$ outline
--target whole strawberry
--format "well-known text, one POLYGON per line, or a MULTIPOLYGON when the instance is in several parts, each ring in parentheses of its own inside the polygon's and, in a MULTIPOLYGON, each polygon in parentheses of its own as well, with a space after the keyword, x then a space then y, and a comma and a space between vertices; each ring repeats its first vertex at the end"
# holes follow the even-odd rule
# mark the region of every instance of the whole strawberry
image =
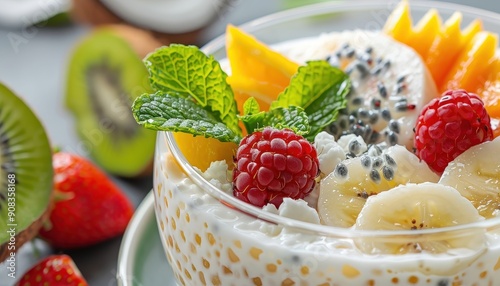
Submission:
POLYGON ((315 185, 315 179, 318 174, 319 164, 316 151, 313 145, 301 136, 288 129, 280 130, 268 127, 262 131, 254 132, 241 140, 235 159, 236 165, 233 171, 233 194, 238 198, 259 207, 272 203, 278 208, 286 196, 295 199, 303 198, 312 191, 315 185))
POLYGON ((442 97, 434 99, 425 106, 418 118, 415 130, 414 144, 416 149, 416 154, 419 158, 427 163, 436 173, 441 174, 449 163, 451 161, 470 147, 492 139, 493 135, 489 116, 481 99, 475 94, 466 92, 465 90, 449 90, 442 95, 442 97))
POLYGON ((81 274, 71 258, 67 255, 52 255, 47 257, 38 263, 25 273, 15 286, 36 286, 40 285, 61 286, 87 286, 88 284, 81 274))
POLYGON ((66 249, 88 246, 110 239, 123 233, 133 213, 133 206, 124 193, 98 168, 87 159, 70 153, 58 152, 53 155, 55 198, 54 207, 50 215, 50 221, 40 231, 40 236, 51 243, 54 247, 66 249))

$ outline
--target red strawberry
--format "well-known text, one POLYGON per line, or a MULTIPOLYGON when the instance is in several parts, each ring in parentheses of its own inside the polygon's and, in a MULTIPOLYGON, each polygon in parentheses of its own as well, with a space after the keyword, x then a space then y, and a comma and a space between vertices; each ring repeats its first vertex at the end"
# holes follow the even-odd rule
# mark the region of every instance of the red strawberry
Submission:
POLYGON ((235 160, 236 165, 233 171, 233 194, 238 198, 253 205, 261 207, 268 203, 273 203, 277 208, 282 202, 284 197, 289 197, 295 199, 303 198, 312 191, 315 185, 315 179, 318 174, 319 164, 316 151, 313 145, 301 136, 288 129, 280 130, 266 127, 263 131, 255 132, 245 137, 240 143, 235 160))
POLYGON ((416 155, 430 166, 436 173, 441 174, 449 163, 451 161, 470 147, 492 139, 493 135, 489 116, 482 101, 476 94, 468 93, 464 90, 450 90, 444 93, 442 97, 434 99, 425 106, 421 112, 417 121, 415 132, 414 144, 416 149, 416 155))
POLYGON ((107 175, 86 159, 76 155, 62 152, 53 154, 54 182, 56 193, 56 201, 50 216, 50 222, 40 230, 40 236, 48 241, 55 247, 65 249, 83 247, 101 242, 119 235, 123 233, 133 213, 133 206, 123 192, 109 179, 107 175), (57 197, 63 198, 58 201, 57 197))
POLYGON ((52 255, 47 257, 38 263, 25 273, 15 286, 40 286, 44 285, 57 286, 87 286, 88 284, 81 274, 71 258, 67 255, 52 255))

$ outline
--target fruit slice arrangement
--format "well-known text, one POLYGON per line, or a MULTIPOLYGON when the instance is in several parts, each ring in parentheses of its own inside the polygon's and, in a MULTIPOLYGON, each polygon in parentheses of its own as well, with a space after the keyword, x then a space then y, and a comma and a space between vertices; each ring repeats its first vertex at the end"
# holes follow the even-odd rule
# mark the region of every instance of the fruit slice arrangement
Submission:
POLYGON ((52 154, 51 147, 44 128, 38 118, 28 106, 8 88, 0 83, 0 175, 0 230, 0 261, 2 261, 17 250, 20 246, 34 237, 48 215, 48 210, 52 197, 53 175, 51 158, 52 154))
MULTIPOLYGON (((391 190, 369 198, 359 215, 353 228, 357 230, 413 230, 439 228, 477 222, 484 219, 471 204, 467 199, 462 196, 456 189, 441 184, 426 182, 427 183, 401 185, 391 190)), ((440 253, 445 252, 452 248, 465 248, 474 249, 482 246, 483 238, 483 233, 476 231, 455 236, 444 236, 440 239, 422 236, 420 241, 418 237, 411 237, 417 241, 408 241, 409 238, 381 240, 365 238, 357 240, 357 246, 366 253, 385 253, 394 254, 417 253, 424 251, 432 253, 440 253)))
POLYGON ((427 12, 414 27, 413 25, 408 1, 402 0, 389 17, 383 29, 385 33, 397 40, 413 48, 419 53, 433 77, 440 93, 450 89, 461 89, 478 94, 484 100, 486 109, 494 121, 494 132, 496 136, 500 135, 500 128, 497 123, 500 118, 500 96, 498 72, 500 68, 500 61, 496 53, 498 45, 498 34, 482 30, 482 22, 477 18, 461 31, 462 14, 457 11, 442 24, 440 16, 436 10, 432 9, 427 12))
MULTIPOLYGON (((384 96, 388 91, 377 84, 383 76, 379 67, 388 69, 377 46, 356 46, 350 42, 342 46, 342 40, 356 34, 335 38, 338 49, 318 56, 323 60, 312 60, 299 67, 292 77, 296 64, 234 27, 228 27, 228 54, 232 73, 227 81, 235 86, 226 86, 226 76, 219 64, 193 47, 174 45, 157 50, 145 60, 156 92, 138 97, 133 104, 134 117, 138 123, 149 129, 190 133, 240 145, 235 155, 232 183, 234 196, 259 207, 271 204, 280 207, 284 198, 305 199, 320 179, 317 209, 324 224, 359 229, 413 229, 437 228, 484 220, 474 203, 461 196, 455 187, 438 184, 442 155, 450 153, 443 165, 462 159, 456 157, 472 146, 493 139, 490 119, 481 100, 461 89, 441 96, 426 84, 426 63, 444 81, 462 72, 462 67, 454 62, 455 57, 464 62, 471 52, 470 68, 478 70, 476 58, 487 57, 491 43, 496 47, 496 38, 490 33, 482 32, 480 22, 476 21, 463 31, 460 29, 461 15, 457 13, 442 25, 437 12, 432 9, 414 29, 411 23, 408 7, 401 5, 388 22, 393 36, 411 46, 414 37, 419 38, 416 50, 425 55, 423 62, 416 63, 424 72, 402 75, 390 69, 392 98, 399 98, 403 89, 413 90, 407 80, 417 80, 414 97, 418 99, 417 104, 409 104, 408 99, 402 101, 401 109, 414 109, 416 124, 406 126, 417 127, 410 139, 418 141, 416 155, 401 145, 391 144, 384 145, 364 143, 361 134, 342 133, 339 142, 349 136, 353 138, 339 158, 340 163, 321 179, 316 174, 318 162, 324 162, 323 154, 329 154, 335 144, 309 145, 318 133, 310 130, 325 130, 335 119, 309 116, 316 111, 333 112, 344 109, 355 100, 373 107, 381 107, 380 102, 371 98, 348 98, 358 91, 352 92, 350 83, 363 93, 356 81, 380 75, 379 80, 367 85, 366 92, 384 96), (264 97, 239 98, 239 91, 257 92, 264 97), (323 96, 331 92, 340 97, 336 101, 325 104, 323 96), (450 38, 461 43, 450 50, 451 56, 442 52, 451 45, 450 38), (431 99, 445 106, 422 108, 431 99), (211 93, 207 93, 199 83, 211 82, 211 93), (456 139, 457 151, 445 142, 449 138, 456 139), (457 66, 449 76, 442 65, 457 66), (261 110, 261 99, 272 100, 265 103, 266 111, 261 110), (428 31, 435 32, 432 39, 424 37, 428 31), (333 74, 341 85, 330 83, 333 74), (269 88, 268 83, 276 83, 280 89, 269 88), (338 110, 326 110, 333 104, 337 104, 338 110), (259 73, 253 74, 249 66, 254 66, 259 73), (204 75, 196 72, 202 64, 204 75), (241 82, 246 80, 248 87, 245 91, 241 82), (447 209, 449 201, 453 202, 453 209, 447 209), (468 119, 474 121, 474 126, 466 124, 468 119), (471 133, 465 133, 472 127, 477 128, 471 133), (314 126, 319 121, 328 125, 314 126), (436 156, 423 156, 431 151, 436 156), (242 123, 248 135, 240 129, 242 123), (187 74, 180 79, 176 74, 187 74), (417 94, 429 90, 430 94, 417 94), (473 112, 478 118, 470 117, 473 112)), ((365 252, 404 253, 418 251, 442 252, 455 247, 476 247, 484 242, 482 233, 475 233, 473 239, 451 239, 443 242, 412 245, 376 245, 364 240, 358 241, 360 249, 365 252)), ((402 45, 385 37, 383 48, 387 51, 402 45)), ((392 123, 389 118, 387 125, 388 131, 397 132, 400 125, 392 123)), ((371 33, 362 33, 361 39, 373 44, 371 33)), ((366 125, 347 114, 350 124, 366 125)), ((403 60, 416 57, 409 48, 403 60)))
POLYGON ((353 226, 367 199, 380 193, 391 189, 399 185, 409 183, 437 182, 440 178, 430 170, 426 163, 421 161, 412 153, 402 146, 396 145, 385 150, 380 154, 374 154, 371 150, 357 157, 346 159, 337 165, 335 171, 326 176, 321 182, 317 209, 323 224, 334 226, 347 227, 353 226))

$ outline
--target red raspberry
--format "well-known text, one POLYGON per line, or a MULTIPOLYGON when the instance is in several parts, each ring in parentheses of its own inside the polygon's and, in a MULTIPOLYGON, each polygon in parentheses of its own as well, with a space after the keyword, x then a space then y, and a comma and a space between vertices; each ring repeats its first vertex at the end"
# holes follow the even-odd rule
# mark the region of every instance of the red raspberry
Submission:
POLYGON ((436 98, 431 101, 424 107, 419 116, 416 125, 414 143, 416 150, 416 154, 419 158, 427 163, 436 173, 441 174, 449 163, 451 161, 470 147, 486 141, 492 140, 493 136, 489 115, 485 109, 482 101, 476 94, 468 93, 464 90, 448 90, 440 98, 436 98))
POLYGON ((303 198, 312 191, 315 185, 315 179, 318 175, 319 165, 316 151, 313 145, 301 136, 288 129, 279 130, 268 127, 263 130, 247 136, 241 141, 235 159, 236 165, 233 171, 233 192, 234 196, 244 201, 259 207, 272 203, 278 208, 286 196, 295 199, 303 198))

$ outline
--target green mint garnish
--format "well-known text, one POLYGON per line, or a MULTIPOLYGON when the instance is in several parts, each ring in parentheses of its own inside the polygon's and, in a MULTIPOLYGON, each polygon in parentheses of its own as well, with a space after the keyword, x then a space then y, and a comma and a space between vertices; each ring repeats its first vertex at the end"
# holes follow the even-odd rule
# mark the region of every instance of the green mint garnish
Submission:
POLYGON ((134 102, 132 109, 137 122, 147 128, 160 131, 179 131, 214 138, 224 142, 240 143, 242 135, 239 123, 240 118, 249 134, 264 127, 269 126, 280 129, 287 128, 306 137, 311 143, 317 134, 336 119, 340 110, 346 107, 346 97, 350 88, 350 79, 344 72, 324 61, 312 61, 299 68, 297 74, 292 77, 290 84, 271 105, 270 111, 261 111, 258 102, 253 98, 249 98, 244 104, 242 117, 238 115, 237 106, 232 89, 226 81, 227 75, 216 60, 211 56, 206 55, 196 47, 175 44, 158 49, 147 57, 144 62, 150 74, 150 80, 155 93, 141 95, 134 102))
POLYGON ((154 94, 146 94, 141 96, 136 99, 132 107, 135 119, 141 125, 150 129, 165 131, 178 131, 187 133, 215 138, 223 142, 233 142, 238 144, 241 139, 241 135, 235 133, 219 120, 213 116, 214 115, 189 99, 175 96, 158 91, 154 94))
POLYGON ((290 84, 278 97, 271 105, 271 109, 290 106, 298 106, 302 107, 309 118, 310 130, 306 137, 308 140, 313 141, 314 137, 327 126, 336 120, 340 110, 346 107, 347 103, 346 97, 350 89, 350 81, 348 75, 341 70, 331 66, 327 61, 310 61, 304 66, 299 67, 297 74, 292 77, 290 84))
POLYGON ((240 117, 245 126, 246 130, 250 134, 267 126, 274 127, 278 129, 282 129, 287 128, 293 130, 296 134, 304 135, 308 133, 310 128, 307 114, 305 112, 301 107, 296 106, 278 107, 267 112, 261 111, 258 102, 252 97, 245 101, 243 108, 244 108, 244 115, 240 117))
MULTIPOLYGON (((144 61, 150 75, 150 81, 153 88, 157 91, 161 91, 167 96, 175 95, 192 100, 197 104, 211 113, 216 118, 226 125, 234 134, 241 135, 241 130, 238 124, 237 112, 237 107, 231 87, 226 82, 227 75, 222 69, 219 63, 211 56, 207 56, 195 46, 186 46, 178 44, 173 44, 167 47, 163 47, 150 54, 144 61)), ((214 137, 207 131, 203 134, 209 137, 214 137)))

